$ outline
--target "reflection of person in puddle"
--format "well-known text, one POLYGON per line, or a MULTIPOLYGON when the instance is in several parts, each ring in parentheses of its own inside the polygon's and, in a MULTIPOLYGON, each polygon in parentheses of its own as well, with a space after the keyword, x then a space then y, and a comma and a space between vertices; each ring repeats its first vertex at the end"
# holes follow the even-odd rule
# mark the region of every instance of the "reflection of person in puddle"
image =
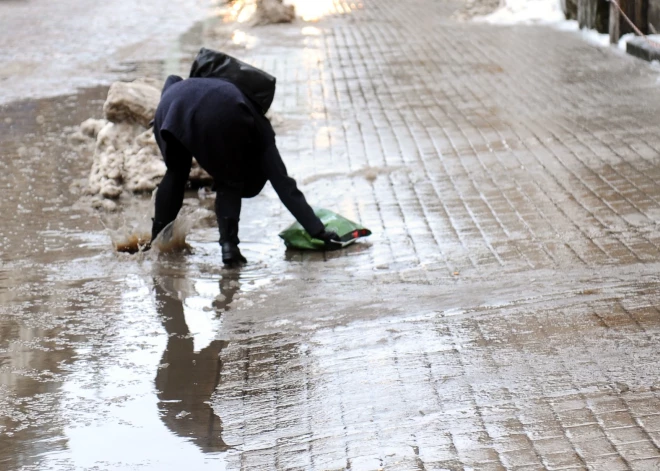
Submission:
MULTIPOLYGON (((163 355, 155 380, 159 401, 159 408, 163 422, 177 435, 192 439, 206 453, 224 451, 229 448, 221 438, 221 419, 214 414, 209 402, 219 380, 221 365, 219 356, 222 349, 228 344, 224 341, 215 340, 196 354, 194 347, 194 340, 186 323, 183 303, 175 294, 171 294, 155 279, 155 294, 164 327, 168 335, 167 347, 163 355)), ((214 307, 219 314, 232 302, 234 296, 239 289, 238 274, 230 275, 230 279, 221 279, 220 286, 222 296, 214 302, 214 307)))
POLYGON ((219 228, 223 263, 230 265, 246 262, 239 249, 238 227, 242 198, 250 198, 260 193, 266 182, 270 181, 282 202, 309 234, 330 244, 330 240, 339 240, 336 233, 326 231, 292 178, 288 174, 275 143, 275 134, 269 120, 258 110, 257 106, 232 83, 216 78, 190 78, 185 80, 177 76, 169 76, 166 81, 154 121, 154 133, 165 162, 167 170, 156 195, 152 240, 176 217, 182 205, 185 187, 191 167, 192 157, 213 177, 216 192, 215 210, 219 228))

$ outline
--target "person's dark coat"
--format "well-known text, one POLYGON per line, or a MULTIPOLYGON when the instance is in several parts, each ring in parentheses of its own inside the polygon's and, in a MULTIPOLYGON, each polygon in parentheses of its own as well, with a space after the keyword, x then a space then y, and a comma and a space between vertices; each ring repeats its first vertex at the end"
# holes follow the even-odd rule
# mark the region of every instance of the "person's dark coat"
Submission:
POLYGON ((230 82, 215 78, 191 78, 184 80, 176 76, 170 76, 166 81, 154 121, 154 133, 168 170, 158 190, 155 223, 166 224, 175 218, 180 208, 183 197, 183 186, 188 177, 193 155, 198 162, 213 178, 217 192, 216 211, 219 222, 222 218, 239 219, 241 199, 257 196, 269 180, 282 202, 307 231, 313 235, 323 231, 324 227, 304 198, 293 179, 289 176, 275 144, 275 134, 269 121, 240 89, 230 82), (160 192, 173 193, 172 198, 161 196, 160 192), (164 206, 176 207, 176 212, 169 210, 164 206))

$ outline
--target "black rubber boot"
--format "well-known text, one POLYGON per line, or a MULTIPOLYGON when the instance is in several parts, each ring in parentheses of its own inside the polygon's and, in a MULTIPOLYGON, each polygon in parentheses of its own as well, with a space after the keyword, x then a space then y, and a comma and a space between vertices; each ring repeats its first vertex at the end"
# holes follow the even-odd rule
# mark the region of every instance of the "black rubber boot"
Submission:
POLYGON ((246 263, 247 261, 242 255, 238 247, 240 241, 238 238, 238 220, 229 218, 223 218, 218 220, 218 224, 220 233, 220 244, 222 252, 222 259, 224 264, 228 266, 234 266, 246 263))
POLYGON ((161 231, 165 228, 166 224, 163 223, 152 218, 152 229, 151 242, 153 242, 161 231))

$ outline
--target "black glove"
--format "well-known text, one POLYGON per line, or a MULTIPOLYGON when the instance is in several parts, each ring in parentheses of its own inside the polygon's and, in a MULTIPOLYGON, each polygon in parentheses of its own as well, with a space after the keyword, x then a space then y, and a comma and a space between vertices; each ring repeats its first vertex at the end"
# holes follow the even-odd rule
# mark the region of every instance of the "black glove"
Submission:
POLYGON ((326 249, 334 249, 341 248, 340 238, 336 232, 332 231, 328 231, 324 229, 323 231, 313 236, 315 238, 324 241, 326 249))

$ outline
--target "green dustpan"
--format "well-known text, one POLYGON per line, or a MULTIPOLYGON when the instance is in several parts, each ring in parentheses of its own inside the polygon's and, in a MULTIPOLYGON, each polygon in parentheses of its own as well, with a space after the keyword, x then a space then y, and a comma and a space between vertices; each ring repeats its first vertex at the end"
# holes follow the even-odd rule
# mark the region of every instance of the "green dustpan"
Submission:
MULTIPOLYGON (((326 209, 319 208, 314 210, 314 212, 324 225, 326 230, 335 232, 340 236, 340 241, 336 243, 337 248, 342 248, 354 243, 357 239, 371 235, 371 231, 365 228, 359 224, 349 220, 338 214, 326 209)), ((296 249, 317 250, 326 250, 327 248, 323 240, 314 238, 308 234, 298 222, 296 222, 278 234, 280 235, 287 247, 296 249)))

